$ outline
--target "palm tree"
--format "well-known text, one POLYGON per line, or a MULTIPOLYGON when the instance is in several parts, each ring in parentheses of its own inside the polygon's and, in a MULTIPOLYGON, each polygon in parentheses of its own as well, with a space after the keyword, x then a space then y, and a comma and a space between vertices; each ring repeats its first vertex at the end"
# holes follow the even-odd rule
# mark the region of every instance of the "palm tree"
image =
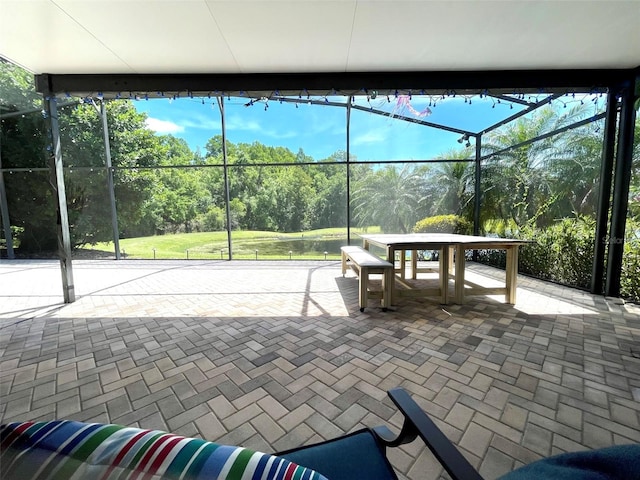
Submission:
MULTIPOLYGON (((451 214, 462 216, 468 219, 472 219, 474 192, 474 183, 475 163, 470 161, 464 162, 451 162, 438 163, 432 166, 429 173, 429 197, 431 204, 430 215, 451 214)), ((440 155, 437 159, 467 160, 469 156, 469 149, 455 149, 440 155)))
POLYGON ((424 178, 415 171, 408 163, 400 169, 393 165, 388 165, 378 170, 374 170, 354 183, 351 199, 356 224, 363 227, 375 225, 379 225, 383 231, 390 233, 409 233, 418 218, 420 201, 424 196, 424 178))
MULTIPOLYGON (((549 224, 559 212, 556 203, 559 198, 567 196, 566 186, 575 186, 577 172, 567 168, 579 149, 573 148, 571 142, 567 142, 569 134, 564 134, 529 143, 496 155, 486 161, 482 169, 482 186, 483 196, 481 212, 481 220, 501 219, 519 226, 534 223, 540 225, 549 224), (559 187, 562 182, 565 186, 564 190, 559 187)), ((536 112, 531 117, 524 117, 488 135, 483 143, 483 155, 499 152, 511 146, 522 143, 575 122, 589 114, 586 108, 580 106, 561 111, 550 106, 536 112)), ((581 142, 573 142, 574 147, 581 142)))
POLYGON ((603 121, 599 121, 596 126, 590 125, 564 133, 555 142, 559 151, 554 162, 547 166, 551 177, 552 185, 557 200, 550 211, 556 219, 576 215, 584 215, 595 216, 597 205, 603 141, 602 136, 602 128, 603 121))

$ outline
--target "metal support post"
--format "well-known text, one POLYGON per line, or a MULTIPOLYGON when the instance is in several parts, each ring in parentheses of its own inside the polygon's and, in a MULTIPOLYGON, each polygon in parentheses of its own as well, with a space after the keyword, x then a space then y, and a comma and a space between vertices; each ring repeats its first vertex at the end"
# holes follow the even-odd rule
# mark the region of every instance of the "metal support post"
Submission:
POLYGON ((56 99, 53 95, 45 94, 44 103, 45 114, 50 128, 51 149, 50 166, 51 183, 57 197, 58 203, 57 207, 58 213, 58 249, 62 276, 64 303, 71 303, 75 301, 75 290, 73 276, 71 253, 71 244, 64 178, 63 161, 61 148, 57 106, 56 99))
POLYGON ((14 259, 15 257, 13 246, 13 241, 8 206, 5 186, 3 173, 0 169, 0 209, 6 244, 7 254, 7 259, 14 259))
POLYGON ((623 90, 618 138, 617 155, 615 169, 612 210, 605 290, 606 296, 618 297, 620 293, 622 264, 624 251, 624 237, 625 231, 633 156, 634 128, 635 119, 634 98, 634 81, 623 90))
POLYGON ((602 294, 603 290, 604 269, 607 241, 607 229, 609 222, 609 212, 615 153, 615 147, 618 107, 617 92, 611 90, 608 95, 607 106, 604 129, 603 146, 599 186, 599 192, 596 219, 596 226, 593 264, 592 268, 591 293, 602 294))
POLYGON ((346 209, 347 231, 347 244, 351 246, 351 215, 350 200, 351 196, 350 185, 350 122, 352 102, 352 97, 350 96, 347 103, 346 112, 346 209))
POLYGON ((475 154, 475 174, 474 197, 474 207, 473 230, 474 235, 479 235, 480 231, 480 212, 482 199, 481 196, 481 159, 482 139, 482 135, 480 134, 475 137, 476 141, 475 142, 476 149, 475 154))
POLYGON ((110 199, 112 231, 114 244, 115 256, 116 260, 120 260, 121 256, 119 242, 119 229, 117 215, 116 201, 114 187, 114 171, 112 166, 107 115, 105 102, 103 100, 100 105, 100 113, 102 121, 105 151, 105 156, 107 171, 107 187, 110 199))
MULTIPOLYGON (((475 136, 475 167, 474 200, 473 235, 480 235, 480 213, 482 200, 481 195, 481 160, 482 138, 482 133, 475 136)), ((478 251, 473 249, 473 261, 478 261, 478 251)))
POLYGON ((0 150, 0 211, 5 238, 7 251, 7 259, 14 259, 15 257, 13 246, 13 240, 12 236, 9 212, 6 191, 2 169, 1 147, 0 150))
POLYGON ((231 221, 230 198, 230 187, 228 175, 228 166, 227 151, 226 132, 224 102, 224 97, 216 97, 221 115, 221 124, 222 146, 223 164, 224 186, 227 226, 228 248, 229 254, 228 259, 233 260, 232 244, 231 221))

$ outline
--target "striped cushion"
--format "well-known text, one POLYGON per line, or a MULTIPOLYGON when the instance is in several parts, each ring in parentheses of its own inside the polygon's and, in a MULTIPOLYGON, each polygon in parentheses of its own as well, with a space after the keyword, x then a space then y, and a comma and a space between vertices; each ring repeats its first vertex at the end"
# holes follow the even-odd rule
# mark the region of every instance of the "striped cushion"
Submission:
POLYGON ((220 445, 198 439, 188 438, 155 430, 146 430, 107 424, 90 424, 71 421, 11 423, 0 427, 0 476, 3 480, 16 479, 31 479, 54 480, 58 479, 125 480, 152 480, 164 479, 187 480, 203 479, 254 480, 327 480, 322 475, 284 459, 239 447, 220 445))

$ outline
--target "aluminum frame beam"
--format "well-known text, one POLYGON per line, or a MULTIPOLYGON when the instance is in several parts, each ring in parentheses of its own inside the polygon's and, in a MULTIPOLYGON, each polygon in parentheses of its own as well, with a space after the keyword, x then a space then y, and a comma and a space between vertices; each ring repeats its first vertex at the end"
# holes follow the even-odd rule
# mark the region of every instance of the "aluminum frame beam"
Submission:
POLYGON ((224 106, 224 97, 219 97, 217 100, 221 116, 222 156, 223 154, 223 177, 224 183, 225 209, 227 222, 227 236, 228 260, 233 260, 232 243, 231 213, 230 206, 230 185, 228 173, 228 156, 227 149, 226 128, 224 106))
POLYGON ((0 214, 4 232, 8 259, 15 259, 15 253, 13 247, 13 240, 11 228, 9 212, 7 198, 1 159, 0 156, 0 214))
POLYGON ((604 290, 604 280, 605 260, 607 241, 607 228, 609 224, 609 213, 614 165, 615 159, 618 107, 617 92, 612 91, 608 94, 604 131, 602 159, 600 173, 598 202, 596 216, 596 224, 594 252, 594 258, 592 268, 591 293, 602 294, 604 290))
POLYGON ((112 165, 112 161, 109 137, 108 121, 105 102, 102 101, 99 108, 99 112, 101 117, 105 150, 105 157, 107 172, 107 186, 109 195, 111 214, 112 232, 113 236, 115 256, 116 260, 120 260, 121 258, 119 239, 119 231, 114 184, 114 169, 112 165))
POLYGON ((620 121, 614 179, 610 234, 608 240, 609 247, 608 252, 606 281, 605 286, 605 295, 615 297, 620 296, 621 282, 621 274, 624 251, 624 239, 628 206, 628 200, 633 160, 634 128, 635 124, 634 91, 635 86, 633 83, 625 88, 621 96, 622 101, 620 115, 620 121))
POLYGON ((512 94, 515 88, 521 93, 545 93, 600 89, 621 83, 631 75, 634 69, 559 69, 553 70, 440 71, 396 72, 342 72, 225 74, 36 74, 36 88, 40 93, 67 94, 78 96, 93 96, 99 93, 106 97, 115 97, 119 95, 140 94, 156 97, 168 96, 176 94, 202 96, 213 96, 228 95, 253 97, 297 94, 324 95, 336 92, 342 95, 366 95, 366 91, 376 90, 380 95, 399 93, 418 93, 440 94, 453 91, 460 94, 482 91, 498 94, 512 94))

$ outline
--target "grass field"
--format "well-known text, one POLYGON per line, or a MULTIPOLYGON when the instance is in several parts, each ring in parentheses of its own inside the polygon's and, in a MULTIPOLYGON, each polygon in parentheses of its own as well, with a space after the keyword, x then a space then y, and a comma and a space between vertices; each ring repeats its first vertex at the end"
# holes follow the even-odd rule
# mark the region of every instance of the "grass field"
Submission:
MULTIPOLYGON (((340 246, 347 244, 346 228, 330 228, 305 232, 289 233, 281 233, 265 231, 232 231, 232 251, 234 259, 257 259, 336 260, 340 258, 340 246)), ((154 259, 228 259, 228 243, 226 231, 212 232, 183 233, 123 239, 119 241, 121 250, 127 258, 154 259)), ((112 253, 114 249, 113 242, 95 244, 89 251, 112 253)), ((359 233, 380 233, 379 227, 371 227, 364 229, 352 229, 352 235, 359 233)))

